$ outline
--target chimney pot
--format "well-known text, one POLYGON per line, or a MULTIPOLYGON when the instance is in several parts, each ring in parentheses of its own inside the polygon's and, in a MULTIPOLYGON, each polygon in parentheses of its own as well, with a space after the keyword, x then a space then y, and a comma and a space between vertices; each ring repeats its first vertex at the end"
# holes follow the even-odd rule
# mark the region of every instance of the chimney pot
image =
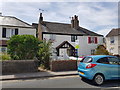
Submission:
POLYGON ((40 14, 39 22, 40 24, 43 20, 43 17, 41 12, 40 14))
POLYGON ((72 16, 71 24, 71 28, 73 28, 78 29, 79 25, 78 15, 77 17, 75 14, 73 18, 72 16))

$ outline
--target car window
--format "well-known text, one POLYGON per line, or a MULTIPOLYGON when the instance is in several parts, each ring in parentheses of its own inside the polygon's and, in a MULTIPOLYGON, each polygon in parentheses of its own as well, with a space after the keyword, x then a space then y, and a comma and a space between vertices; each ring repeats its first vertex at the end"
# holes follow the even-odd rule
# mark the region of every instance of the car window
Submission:
POLYGON ((109 58, 109 63, 112 64, 119 64, 120 66, 120 58, 114 57, 109 57, 108 60, 109 58))
POLYGON ((102 58, 101 58, 97 60, 97 63, 109 64, 108 58, 106 57, 102 58))
POLYGON ((87 63, 92 62, 92 58, 90 57, 86 57, 82 59, 81 62, 87 63))

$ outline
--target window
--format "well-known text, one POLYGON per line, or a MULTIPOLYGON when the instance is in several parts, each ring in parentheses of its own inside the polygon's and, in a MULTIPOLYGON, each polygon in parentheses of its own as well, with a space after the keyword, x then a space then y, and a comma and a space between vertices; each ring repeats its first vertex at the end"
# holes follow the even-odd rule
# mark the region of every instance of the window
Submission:
POLYGON ((50 34, 50 40, 54 41, 56 39, 56 35, 52 34, 50 34))
POLYGON ((81 62, 88 63, 92 62, 92 58, 90 57, 86 57, 82 59, 81 62))
POLYGON ((7 52, 7 48, 5 47, 0 47, 1 49, 0 53, 1 52, 7 52))
POLYGON ((92 49, 91 51, 91 55, 94 55, 95 51, 95 49, 92 49))
POLYGON ((102 58, 101 58, 97 61, 98 63, 109 64, 108 58, 106 57, 102 58))
POLYGON ((98 42, 98 41, 97 37, 88 37, 88 44, 92 44, 91 43, 97 44, 98 42))
POLYGON ((114 41, 114 37, 110 37, 110 42, 111 44, 114 43, 115 39, 114 41))
POLYGON ((71 35, 71 42, 75 42, 76 39, 77 41, 77 36, 73 35, 71 35))
POLYGON ((18 29, 12 28, 3 28, 2 31, 2 37, 5 38, 9 38, 14 35, 18 35, 18 29))
POLYGON ((117 58, 111 57, 107 58, 109 59, 109 63, 112 64, 120 64, 120 59, 116 57, 117 58))

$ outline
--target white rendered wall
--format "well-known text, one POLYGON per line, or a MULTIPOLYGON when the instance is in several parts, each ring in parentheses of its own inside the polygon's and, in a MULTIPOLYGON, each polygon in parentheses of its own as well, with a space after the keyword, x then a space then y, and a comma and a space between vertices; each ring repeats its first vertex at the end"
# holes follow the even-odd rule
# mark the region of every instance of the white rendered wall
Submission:
POLYGON ((36 38, 36 29, 28 28, 19 28, 18 31, 18 35, 25 35, 23 34, 34 35, 36 38))
MULTIPOLYGON (((22 28, 18 27, 20 28, 16 27, 5 27, 4 25, 4 28, 18 28, 18 35, 24 35, 25 34, 30 35, 34 35, 36 38, 36 29, 32 28, 22 28)), ((3 40, 9 40, 9 38, 2 38, 2 27, 0 25, 0 39, 3 40)))
MULTIPOLYGON (((91 50, 96 48, 99 44, 103 44, 103 37, 100 37, 96 36, 98 39, 98 43, 96 44, 88 44, 88 37, 90 36, 78 36, 77 39, 78 37, 80 47, 79 50, 78 55, 80 56, 87 55, 91 55, 91 50)), ((75 42, 71 42, 71 35, 56 35, 56 39, 53 44, 54 49, 55 48, 60 45, 63 41, 67 41, 72 45, 75 47, 75 42)), ((50 34, 43 34, 43 38, 44 38, 48 40, 50 39, 50 34)))
POLYGON ((118 36, 114 36, 114 43, 110 43, 110 37, 106 37, 106 46, 108 51, 114 54, 119 54, 118 51, 118 36), (113 48, 112 50, 110 49, 113 48))

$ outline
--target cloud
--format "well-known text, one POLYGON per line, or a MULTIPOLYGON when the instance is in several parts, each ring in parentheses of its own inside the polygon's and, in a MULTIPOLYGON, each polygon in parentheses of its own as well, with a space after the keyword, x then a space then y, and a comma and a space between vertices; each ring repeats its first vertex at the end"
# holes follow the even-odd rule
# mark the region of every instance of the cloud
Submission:
POLYGON ((101 29, 95 33, 97 33, 105 36, 114 28, 117 28, 115 27, 107 27, 109 28, 105 28, 101 29))
POLYGON ((117 27, 118 23, 118 3, 116 2, 4 2, 2 6, 2 9, 3 15, 8 15, 17 17, 21 19, 30 23, 37 22, 38 22, 39 18, 39 13, 42 12, 38 10, 41 9, 45 10, 43 13, 44 19, 45 21, 56 22, 66 23, 70 23, 70 17, 76 14, 77 16, 78 14, 80 22, 80 26, 81 26, 88 29, 105 35, 108 31, 112 29, 112 27, 117 27), (100 27, 102 28, 99 28, 100 27))
MULTIPOLYGON (((91 2, 91 0, 4 0, 4 2, 16 2, 14 1, 19 2, 91 2)), ((92 0, 92 2, 119 2, 119 0, 92 0)))

